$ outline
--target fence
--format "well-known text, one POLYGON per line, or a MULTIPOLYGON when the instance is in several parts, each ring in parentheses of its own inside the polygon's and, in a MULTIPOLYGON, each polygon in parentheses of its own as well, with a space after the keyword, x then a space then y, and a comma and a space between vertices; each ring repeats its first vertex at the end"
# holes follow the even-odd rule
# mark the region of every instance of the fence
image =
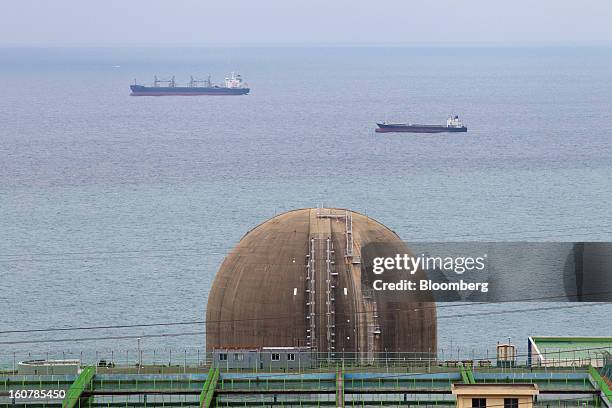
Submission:
MULTIPOLYGON (((81 365, 90 365, 109 368, 170 367, 175 371, 193 372, 211 366, 213 362, 213 355, 202 348, 172 349, 136 349, 123 350, 40 352, 26 352, 0 353, 0 370, 17 371, 20 362, 34 360, 79 360, 81 365)), ((405 367, 432 367, 436 366, 455 367, 470 365, 476 367, 489 367, 497 364, 494 352, 488 351, 483 352, 440 349, 437 353, 380 352, 376 353, 368 352, 364 353, 346 352, 323 353, 311 352, 312 368, 336 367, 339 363, 345 367, 378 367, 382 368, 405 367)), ((561 367, 582 366, 581 359, 574 360, 563 357, 555 364, 555 356, 552 352, 548 359, 548 366, 553 367, 561 367)), ((612 348, 604 350, 594 350, 590 353, 594 359, 602 359, 603 354, 612 352, 612 348)), ((518 354, 516 364, 520 366, 526 365, 527 355, 518 354)))

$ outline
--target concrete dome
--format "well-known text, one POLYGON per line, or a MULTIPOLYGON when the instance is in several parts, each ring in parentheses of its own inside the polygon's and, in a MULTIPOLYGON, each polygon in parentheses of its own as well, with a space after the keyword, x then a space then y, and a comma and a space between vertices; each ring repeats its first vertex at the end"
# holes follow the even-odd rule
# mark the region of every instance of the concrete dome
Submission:
MULTIPOLYGON (((365 259, 376 255, 376 244, 392 242, 407 252, 406 246, 393 231, 372 219, 358 213, 342 209, 300 209, 276 216, 248 232, 224 260, 215 278, 208 300, 206 319, 206 347, 210 351, 216 348, 243 347, 307 346, 321 352, 365 352, 390 351, 435 353, 437 340, 436 313, 434 300, 430 294, 419 292, 405 292, 398 296, 374 290, 368 282, 372 277, 365 265, 365 259)), ((420 271, 416 278, 426 278, 420 271)))

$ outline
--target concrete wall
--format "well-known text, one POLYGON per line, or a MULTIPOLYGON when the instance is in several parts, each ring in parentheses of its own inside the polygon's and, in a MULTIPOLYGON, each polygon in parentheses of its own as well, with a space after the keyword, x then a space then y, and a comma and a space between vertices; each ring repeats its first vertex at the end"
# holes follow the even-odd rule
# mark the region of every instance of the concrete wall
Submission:
POLYGON ((32 361, 18 362, 18 375, 64 375, 77 374, 80 368, 80 365, 78 361, 47 361, 41 360, 39 361, 36 360, 32 361))

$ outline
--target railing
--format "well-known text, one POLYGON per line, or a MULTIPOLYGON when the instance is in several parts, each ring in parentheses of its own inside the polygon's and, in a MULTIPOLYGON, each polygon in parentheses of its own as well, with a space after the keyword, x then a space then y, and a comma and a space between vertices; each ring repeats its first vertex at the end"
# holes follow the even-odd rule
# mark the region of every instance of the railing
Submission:
POLYGON ((337 368, 336 381, 336 408, 344 408, 345 404, 344 377, 344 371, 342 367, 337 368))
MULTIPOLYGON (((583 368, 575 372, 569 370, 542 372, 519 368, 499 367, 472 371, 471 367, 441 368, 437 372, 423 367, 419 372, 408 369, 381 370, 377 368, 345 369, 341 366, 334 366, 324 371, 306 370, 300 373, 274 372, 270 373, 225 371, 221 374, 217 367, 207 370, 209 375, 201 374, 193 375, 187 374, 167 375, 129 374, 93 375, 93 366, 83 372, 73 383, 68 401, 72 402, 71 407, 90 405, 95 407, 120 406, 199 406, 203 408, 237 406, 318 406, 320 402, 330 406, 407 405, 418 405, 424 408, 430 406, 423 403, 424 399, 431 399, 431 406, 453 405, 451 386, 457 382, 471 382, 475 372, 476 383, 515 383, 533 382, 538 384, 543 395, 539 407, 549 403, 554 407, 571 406, 601 406, 601 400, 592 398, 600 393, 597 387, 608 392, 597 380, 597 370, 583 368), (567 399, 557 399, 557 393, 566 394, 570 392, 578 397, 567 399), (92 398, 85 402, 83 396, 92 398)), ((32 388, 48 388, 42 385, 33 385, 32 388)))
MULTIPOLYGON (((19 371, 19 362, 38 359, 45 360, 58 360, 75 359, 80 361, 81 366, 94 366, 99 373, 140 370, 147 373, 206 373, 214 361, 213 354, 199 348, 179 350, 172 349, 158 350, 149 350, 95 351, 71 353, 0 353, 0 373, 11 374, 19 371)), ((306 368, 330 368, 342 363, 348 368, 355 367, 401 368, 438 367, 458 368, 471 362, 474 367, 479 369, 494 366, 497 362, 493 353, 479 352, 451 352, 439 349, 437 353, 401 352, 367 352, 361 353, 337 351, 320 353, 308 352, 308 363, 306 368)), ((546 366, 534 364, 529 368, 548 371, 575 369, 587 366, 592 359, 577 361, 564 359, 554 360, 552 355, 548 358, 546 366)), ((295 369, 289 364, 282 366, 276 364, 270 365, 266 363, 261 371, 273 369, 295 369)), ((515 366, 526 367, 526 359, 520 355, 515 366)), ((49 365, 47 373, 39 370, 38 374, 45 375, 58 374, 52 372, 53 368, 49 365)), ((232 361, 228 361, 229 366, 220 365, 220 369, 231 368, 232 361)), ((607 365, 600 371, 605 374, 607 365)))
POLYGON ((219 368, 210 368, 209 374, 205 383, 201 394, 200 395, 200 408, 206 408, 211 407, 214 396, 215 391, 220 375, 219 368))
POLYGON ((476 383, 473 372, 471 367, 463 366, 462 366, 460 370, 463 383, 470 384, 474 384, 476 383))
POLYGON ((84 368, 80 374, 75 380, 68 390, 64 399, 62 403, 62 408, 72 408, 80 405, 81 397, 86 388, 91 387, 91 382, 95 375, 95 371, 94 367, 89 366, 84 368))
POLYGON ((589 367, 589 372, 594 381, 595 381, 604 395, 607 400, 609 404, 612 404, 612 391, 607 383, 596 368, 592 366, 589 367))

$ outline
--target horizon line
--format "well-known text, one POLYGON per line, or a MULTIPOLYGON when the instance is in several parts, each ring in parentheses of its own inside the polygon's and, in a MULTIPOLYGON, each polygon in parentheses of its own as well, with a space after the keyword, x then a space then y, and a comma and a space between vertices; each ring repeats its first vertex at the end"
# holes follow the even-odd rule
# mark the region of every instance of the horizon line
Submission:
POLYGON ((176 42, 152 43, 128 42, 124 43, 106 42, 26 42, 22 43, 0 42, 0 47, 4 48, 29 47, 65 48, 92 47, 112 47, 116 48, 145 47, 151 48, 176 47, 247 48, 283 48, 290 47, 301 48, 324 47, 335 48, 344 47, 348 48, 352 47, 393 48, 413 47, 417 48, 426 47, 446 47, 483 48, 492 47, 507 48, 522 47, 526 48, 533 47, 593 47, 612 46, 612 41, 603 40, 591 41, 544 41, 522 42, 500 41, 481 42, 469 41, 445 42, 441 41, 431 42, 250 42, 204 42, 200 43, 192 42, 176 42))

